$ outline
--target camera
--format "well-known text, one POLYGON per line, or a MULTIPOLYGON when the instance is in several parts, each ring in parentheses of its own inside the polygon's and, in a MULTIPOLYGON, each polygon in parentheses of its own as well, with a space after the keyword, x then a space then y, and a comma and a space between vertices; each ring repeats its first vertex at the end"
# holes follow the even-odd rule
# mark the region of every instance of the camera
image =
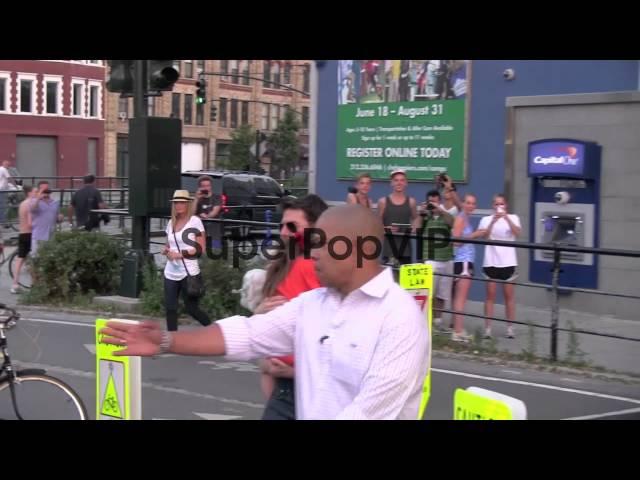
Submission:
POLYGON ((357 188, 356 188, 352 186, 350 187, 348 187, 348 192, 353 194, 357 194, 358 192, 357 188))
POLYGON ((48 189, 46 189, 41 192, 44 194, 51 194, 52 192, 52 190, 48 189))
POLYGON ((449 181, 450 179, 446 173, 447 172, 444 172, 437 175, 436 174, 435 181, 438 189, 442 188, 444 187, 444 183, 449 181))
POLYGON ((205 189, 202 189, 200 190, 201 194, 206 195, 210 194, 209 193, 209 191, 205 189))
POLYGON ((429 211, 433 211, 435 208, 433 204, 432 203, 428 203, 426 207, 427 210, 429 211))
POLYGON ((561 204, 565 204, 569 203, 570 199, 570 195, 569 193, 565 191, 560 191, 562 192, 558 192, 554 195, 554 199, 556 203, 561 204))
POLYGON ((503 76, 505 80, 513 80, 515 77, 515 71, 512 69, 507 69, 503 71, 503 76))

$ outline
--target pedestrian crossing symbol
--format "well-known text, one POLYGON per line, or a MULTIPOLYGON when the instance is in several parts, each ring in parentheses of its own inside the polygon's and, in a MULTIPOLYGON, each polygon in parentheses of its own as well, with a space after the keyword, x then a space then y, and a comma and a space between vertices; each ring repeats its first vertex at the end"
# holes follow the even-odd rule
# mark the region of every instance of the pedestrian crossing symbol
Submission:
POLYGON ((110 372, 107 383, 106 389, 103 396, 103 401, 101 409, 102 415, 122 419, 124 418, 122 413, 113 375, 113 364, 110 362, 110 372))
POLYGON ((141 362, 140 357, 133 357, 118 355, 116 353, 126 347, 104 343, 102 331, 108 322, 119 322, 127 324, 136 324, 140 322, 124 319, 97 319, 95 332, 96 344, 96 402, 95 411, 97 420, 126 420, 141 419, 141 387, 142 383, 141 376, 141 362))

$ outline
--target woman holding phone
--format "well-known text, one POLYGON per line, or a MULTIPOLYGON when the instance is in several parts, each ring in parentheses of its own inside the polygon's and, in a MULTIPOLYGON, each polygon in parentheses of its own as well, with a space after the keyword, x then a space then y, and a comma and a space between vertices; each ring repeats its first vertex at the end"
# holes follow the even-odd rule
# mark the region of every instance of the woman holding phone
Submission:
MULTIPOLYGON (((482 218, 478 230, 484 230, 484 238, 491 240, 504 241, 515 241, 521 232, 521 224, 518 215, 508 213, 508 207, 506 199, 503 194, 494 195, 493 204, 494 214, 482 218)), ((517 277, 517 259, 515 247, 488 245, 485 248, 483 267, 484 276, 489 280, 514 281, 517 277)), ((502 283, 505 302, 506 316, 509 321, 515 320, 515 306, 514 285, 510 283, 502 283)), ((487 286, 487 294, 484 309, 485 317, 493 317, 496 292, 496 282, 488 281, 487 286)), ((491 338, 491 320, 485 318, 485 338, 491 338)), ((506 337, 511 339, 515 338, 512 324, 508 322, 506 337)))

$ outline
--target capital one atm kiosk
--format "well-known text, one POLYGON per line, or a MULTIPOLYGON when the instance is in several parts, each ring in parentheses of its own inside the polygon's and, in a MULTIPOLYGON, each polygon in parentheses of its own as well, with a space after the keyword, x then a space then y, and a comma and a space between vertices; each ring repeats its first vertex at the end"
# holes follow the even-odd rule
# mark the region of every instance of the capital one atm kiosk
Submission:
MULTIPOLYGON (((547 139, 531 142, 528 146, 528 175, 531 179, 530 241, 534 243, 557 243, 563 245, 587 247, 598 247, 601 156, 601 147, 593 142, 565 139, 547 139)), ((567 287, 588 288, 598 288, 598 258, 592 254, 562 252, 559 285, 567 287)), ((550 285, 552 277, 553 251, 530 250, 530 281, 550 285)))

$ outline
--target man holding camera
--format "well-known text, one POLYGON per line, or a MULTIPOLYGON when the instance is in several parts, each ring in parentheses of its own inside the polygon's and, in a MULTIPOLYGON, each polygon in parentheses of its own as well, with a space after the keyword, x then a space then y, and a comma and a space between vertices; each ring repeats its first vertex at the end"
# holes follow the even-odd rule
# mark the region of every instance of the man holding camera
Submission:
POLYGON ((51 197, 52 192, 47 181, 40 181, 38 184, 38 191, 35 198, 31 199, 30 208, 32 223, 31 255, 35 256, 39 245, 42 242, 48 241, 55 229, 56 223, 62 221, 63 217, 59 212, 59 202, 51 197))
MULTIPOLYGON (((196 198, 195 215, 204 220, 216 218, 220 213, 222 206, 221 199, 219 195, 213 193, 213 181, 211 177, 207 175, 203 175, 198 178, 198 189, 196 193, 196 198)), ((215 238, 214 242, 220 239, 220 225, 214 222, 203 222, 205 227, 206 234, 208 238, 215 238)))
POLYGON ((441 203, 440 193, 437 189, 427 192, 427 200, 424 214, 424 237, 436 237, 432 239, 423 238, 423 262, 432 266, 434 275, 434 283, 433 287, 435 300, 432 304, 432 317, 437 328, 442 326, 441 314, 440 310, 446 307, 447 302, 451 302, 452 284, 452 277, 439 275, 442 274, 453 275, 453 261, 454 255, 452 242, 450 241, 454 218, 441 203))

